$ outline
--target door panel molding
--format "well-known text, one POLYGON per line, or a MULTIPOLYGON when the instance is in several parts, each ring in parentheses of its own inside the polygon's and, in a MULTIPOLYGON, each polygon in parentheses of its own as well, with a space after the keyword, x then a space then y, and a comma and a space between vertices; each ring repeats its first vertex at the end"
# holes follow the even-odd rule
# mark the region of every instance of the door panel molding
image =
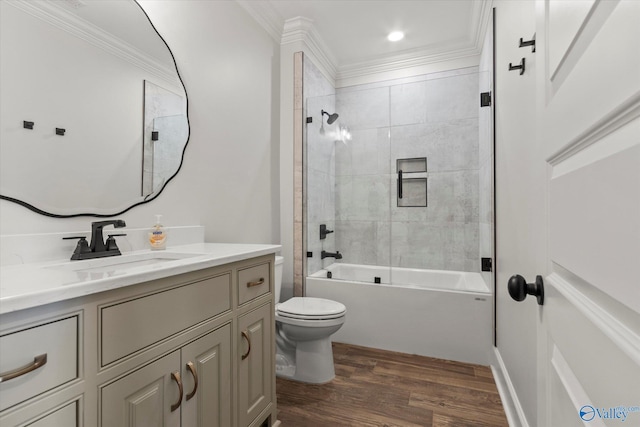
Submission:
MULTIPOLYGON (((553 344, 552 355, 550 362, 552 371, 560 381, 564 390, 571 401, 574 407, 579 408, 588 403, 593 401, 589 396, 557 346, 553 344)), ((603 421, 598 418, 594 418, 589 424, 589 426, 600 427, 606 427, 603 421)), ((580 425, 573 413, 574 416, 562 421, 559 425, 569 425, 569 422, 573 421, 572 424, 580 425)), ((558 422, 558 420, 546 420, 548 422, 558 422)), ((557 399, 559 396, 555 396, 557 399)))
POLYGON ((548 26, 547 31, 549 35, 547 39, 549 58, 546 72, 549 80, 555 91, 557 91, 588 48, 593 40, 604 25, 620 0, 610 0, 606 1, 594 1, 577 29, 571 33, 559 38, 554 30, 554 26, 563 26, 567 23, 558 24, 554 18, 552 3, 567 6, 581 3, 575 2, 547 1, 548 26), (571 41, 567 43, 567 38, 571 38, 571 41))
POLYGON ((640 214, 640 145, 637 141, 623 151, 611 153, 610 148, 616 145, 607 141, 632 141, 640 130, 640 120, 605 139, 595 160, 551 179, 549 183, 549 254, 551 260, 640 314, 640 299, 631 297, 636 293, 629 291, 637 281, 637 256, 640 252, 640 227, 636 224, 640 214))
POLYGON ((550 165, 555 166, 571 157, 633 121, 640 118, 640 89, 599 120, 592 126, 587 129, 568 142, 564 147, 557 151, 546 159, 550 165))
MULTIPOLYGON (((564 279, 560 272, 554 272, 545 278, 545 286, 557 289, 564 298, 578 309, 581 314, 590 321, 628 357, 640 366, 640 335, 617 318, 612 315, 610 310, 605 309, 601 303, 595 301, 577 288, 569 281, 564 279)), ((571 282, 578 282, 581 280, 572 276, 571 282)), ((571 273, 565 271, 564 275, 570 275, 571 273)))

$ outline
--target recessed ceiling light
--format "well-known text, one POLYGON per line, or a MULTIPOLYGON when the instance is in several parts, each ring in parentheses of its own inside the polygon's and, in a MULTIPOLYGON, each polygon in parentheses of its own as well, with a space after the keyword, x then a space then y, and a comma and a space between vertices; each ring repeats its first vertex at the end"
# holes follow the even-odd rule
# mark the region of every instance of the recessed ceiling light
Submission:
POLYGON ((395 31, 393 32, 392 32, 387 36, 388 40, 393 42, 398 41, 404 38, 404 33, 400 31, 395 31))

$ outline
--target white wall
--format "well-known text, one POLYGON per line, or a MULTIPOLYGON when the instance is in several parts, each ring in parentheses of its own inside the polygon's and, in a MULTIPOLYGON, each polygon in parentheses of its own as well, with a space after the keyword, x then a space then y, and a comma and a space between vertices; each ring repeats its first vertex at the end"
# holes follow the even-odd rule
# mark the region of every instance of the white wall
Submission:
MULTIPOLYGON (((280 238, 279 170, 279 45, 234 1, 139 1, 174 52, 189 98, 191 135, 182 170, 158 198, 149 204, 140 206, 120 216, 131 227, 152 226, 154 213, 162 213, 164 225, 205 225, 206 240, 213 242, 237 242, 278 243, 280 238)), ((93 218, 55 219, 41 216, 12 203, 0 201, 0 234, 10 234, 86 230, 93 218)))

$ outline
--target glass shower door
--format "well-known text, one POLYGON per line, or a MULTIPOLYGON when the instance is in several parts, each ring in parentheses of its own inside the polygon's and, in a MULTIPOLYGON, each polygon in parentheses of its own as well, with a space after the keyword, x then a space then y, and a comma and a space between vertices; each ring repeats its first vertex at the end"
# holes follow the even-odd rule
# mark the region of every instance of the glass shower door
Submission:
POLYGON ((370 283, 389 283, 390 236, 389 217, 390 182, 388 88, 340 92, 336 95, 307 99, 306 117, 311 117, 311 122, 306 124, 306 228, 307 250, 311 256, 307 258, 308 276, 316 273, 339 280, 352 280, 370 283), (328 123, 332 114, 339 115, 335 121, 328 123))
POLYGON ((417 285, 418 270, 480 271, 479 236, 478 95, 478 72, 472 69, 465 72, 442 73, 440 77, 390 87, 391 122, 390 127, 390 153, 394 185, 391 196, 391 230, 390 245, 393 283, 417 285))

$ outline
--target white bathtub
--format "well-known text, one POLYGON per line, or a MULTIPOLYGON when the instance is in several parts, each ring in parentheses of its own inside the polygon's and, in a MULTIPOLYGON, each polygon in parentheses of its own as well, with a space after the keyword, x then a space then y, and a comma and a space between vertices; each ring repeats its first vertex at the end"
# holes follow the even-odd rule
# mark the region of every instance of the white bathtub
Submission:
POLYGON ((335 263, 323 270, 319 271, 306 278, 306 296, 332 299, 343 303, 347 308, 346 322, 340 330, 332 336, 333 341, 458 361, 487 365, 492 344, 492 294, 479 273, 411 269, 335 263), (381 284, 374 283, 376 277, 380 278, 381 284), (331 280, 326 277, 329 271, 332 276, 331 280))

